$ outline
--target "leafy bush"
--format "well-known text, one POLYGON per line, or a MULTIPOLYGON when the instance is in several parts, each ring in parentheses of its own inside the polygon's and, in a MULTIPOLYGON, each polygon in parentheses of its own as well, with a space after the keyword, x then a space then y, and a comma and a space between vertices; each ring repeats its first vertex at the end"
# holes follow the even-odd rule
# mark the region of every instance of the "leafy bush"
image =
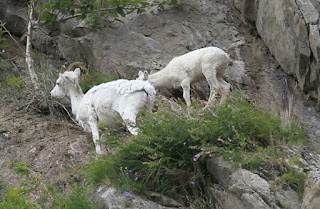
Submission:
POLYGON ((79 19, 84 19, 90 16, 115 16, 113 17, 121 16, 125 16, 136 12, 138 14, 145 12, 147 9, 151 9, 151 13, 154 13, 153 9, 162 10, 167 6, 174 6, 184 2, 184 0, 164 0, 158 1, 136 0, 124 1, 126 0, 115 0, 95 1, 97 0, 85 1, 63 0, 61 1, 51 1, 47 3, 43 3, 40 8, 41 12, 41 18, 48 23, 56 23, 60 20, 67 19, 71 17, 79 19))
POLYGON ((206 162, 207 157, 224 157, 237 163, 244 165, 248 168, 254 168, 265 160, 264 156, 271 156, 267 150, 269 146, 291 142, 298 142, 304 139, 305 133, 296 123, 284 128, 279 118, 268 112, 259 109, 256 104, 248 103, 241 93, 234 93, 225 104, 213 108, 199 111, 194 110, 187 114, 183 114, 184 111, 172 111, 170 102, 161 102, 158 112, 151 114, 144 111, 140 124, 141 133, 132 140, 121 139, 119 143, 119 150, 115 155, 110 154, 103 158, 90 164, 85 172, 88 179, 97 184, 108 178, 121 189, 133 191, 142 192, 146 189, 156 191, 174 197, 181 202, 190 203, 196 208, 203 208, 210 207, 207 192, 207 186, 210 181, 207 177, 206 162), (124 170, 136 173, 138 178, 131 178, 124 170))
POLYGON ((64 191, 56 191, 50 194, 54 196, 54 201, 51 207, 51 208, 68 209, 94 209, 98 207, 90 200, 90 195, 88 195, 86 190, 83 188, 75 186, 74 188, 69 187, 69 185, 66 185, 67 188, 64 189, 64 191))
POLYGON ((284 186, 282 185, 290 186, 293 190, 297 192, 300 200, 301 200, 303 196, 304 188, 305 181, 307 177, 307 174, 300 172, 296 170, 289 170, 281 176, 276 178, 275 181, 276 184, 280 185, 284 186))
POLYGON ((28 177, 30 173, 30 171, 28 167, 25 163, 21 162, 16 162, 18 163, 11 162, 11 164, 14 168, 14 170, 16 173, 24 175, 28 177))
POLYGON ((24 86, 25 85, 21 78, 21 77, 12 76, 11 78, 7 80, 7 84, 10 86, 14 87, 16 90, 20 91, 24 86))
POLYGON ((12 167, 14 173, 20 175, 19 182, 21 183, 15 183, 11 181, 5 186, 4 181, 0 175, 0 209, 38 209, 42 208, 36 203, 36 201, 42 193, 40 186, 40 181, 41 175, 32 176, 28 167, 25 163, 21 162, 17 162, 9 161, 9 163, 12 167))
POLYGON ((3 209, 41 209, 39 208, 41 207, 36 204, 31 202, 31 198, 28 196, 29 192, 28 190, 23 187, 15 188, 9 187, 5 192, 4 196, 1 200, 0 198, 0 208, 3 209))

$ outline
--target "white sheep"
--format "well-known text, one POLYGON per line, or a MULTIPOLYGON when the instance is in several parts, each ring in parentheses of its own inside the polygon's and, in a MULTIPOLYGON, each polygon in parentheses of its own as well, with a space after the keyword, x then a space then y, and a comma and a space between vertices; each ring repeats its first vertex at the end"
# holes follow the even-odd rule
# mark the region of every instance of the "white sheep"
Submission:
POLYGON ((106 122, 106 124, 113 123, 116 116, 119 115, 125 123, 127 128, 131 134, 138 135, 138 128, 135 127, 137 114, 138 114, 141 108, 147 104, 151 107, 155 98, 156 93, 154 87, 147 81, 148 75, 146 72, 143 80, 126 80, 122 79, 106 83, 101 84, 92 88, 84 95, 79 84, 79 77, 81 73, 80 69, 76 67, 75 71, 67 71, 62 74, 60 73, 55 86, 51 92, 51 97, 58 98, 70 97, 72 113, 80 125, 86 130, 91 130, 97 154, 101 154, 101 148, 99 138, 98 122, 106 122))
MULTIPOLYGON (((173 58, 166 67, 159 71, 153 74, 149 75, 149 80, 152 85, 156 88, 171 88, 176 89, 182 86, 183 92, 183 97, 188 107, 192 106, 191 105, 190 94, 190 85, 195 82, 206 79, 209 85, 210 89, 210 94, 207 105, 212 105, 215 98, 215 94, 217 90, 221 90, 222 97, 221 102, 225 99, 226 94, 230 91, 230 84, 226 82, 223 78, 223 76, 231 60, 230 61, 229 55, 222 50, 216 47, 207 47, 205 48, 199 49, 177 57, 173 58)), ((144 73, 140 71, 138 79, 143 79, 144 73)))

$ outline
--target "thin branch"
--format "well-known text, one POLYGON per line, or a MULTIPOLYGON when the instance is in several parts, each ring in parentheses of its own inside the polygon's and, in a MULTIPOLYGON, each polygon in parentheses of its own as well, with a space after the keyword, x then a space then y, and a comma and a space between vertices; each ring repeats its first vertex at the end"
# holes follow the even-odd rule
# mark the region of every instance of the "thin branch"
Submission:
POLYGON ((70 114, 66 107, 62 104, 56 101, 53 101, 53 103, 55 103, 61 106, 67 113, 69 117, 75 124, 79 125, 77 121, 75 120, 74 119, 70 114))

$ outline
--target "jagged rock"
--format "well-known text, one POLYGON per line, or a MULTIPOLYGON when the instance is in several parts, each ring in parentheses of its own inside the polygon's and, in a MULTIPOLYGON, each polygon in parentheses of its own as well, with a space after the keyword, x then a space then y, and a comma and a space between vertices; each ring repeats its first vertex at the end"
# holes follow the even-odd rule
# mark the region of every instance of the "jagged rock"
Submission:
POLYGON ((248 208, 253 209, 257 209, 280 208, 275 204, 274 196, 269 187, 271 187, 267 181, 256 174, 244 169, 237 169, 232 175, 228 188, 225 192, 217 187, 214 187, 210 189, 213 196, 218 203, 219 207, 223 208, 244 209, 248 208))
POLYGON ((213 159, 211 158, 207 160, 207 169, 208 171, 211 175, 214 181, 223 186, 228 186, 231 180, 231 175, 233 171, 232 166, 229 162, 225 161, 221 156, 221 158, 217 158, 213 159))
POLYGON ((130 208, 149 209, 173 209, 178 207, 167 207, 159 205, 153 202, 148 200, 144 200, 140 197, 134 194, 128 193, 121 193, 114 188, 112 187, 104 187, 100 186, 94 195, 94 199, 98 204, 99 208, 104 209, 122 209, 129 208, 125 205, 129 203, 130 201, 130 208))
POLYGON ((286 1, 270 0, 262 0, 258 1, 250 0, 246 0, 242 1, 234 0, 236 6, 248 20, 255 22, 256 27, 258 32, 271 52, 275 57, 281 66, 287 73, 295 76, 298 81, 298 85, 301 91, 307 92, 315 98, 318 102, 317 109, 320 110, 320 99, 319 76, 319 53, 320 49, 319 36, 319 27, 318 23, 319 17, 319 2, 311 0, 290 0, 286 1))
MULTIPOLYGON (((32 39, 32 44, 34 48, 40 52, 50 55, 56 54, 57 50, 57 49, 54 38, 53 37, 49 35, 49 31, 45 28, 43 27, 35 26, 33 30, 32 39)), ((25 41, 24 39, 23 41, 25 41)))
POLYGON ((319 178, 320 176, 319 173, 316 179, 315 176, 310 175, 305 185, 304 193, 303 198, 303 202, 301 208, 302 209, 318 209, 320 204, 320 200, 319 196, 320 192, 320 183, 319 178))
POLYGON ((268 182, 264 179, 260 177, 260 176, 249 171, 244 169, 237 169, 232 175, 229 190, 239 194, 242 194, 243 192, 247 192, 248 189, 262 197, 263 200, 270 204, 272 201, 271 191, 269 187, 270 187, 268 182))
POLYGON ((312 152, 308 152, 306 149, 302 154, 304 159, 307 163, 308 167, 305 168, 309 170, 308 177, 308 178, 305 184, 303 196, 301 209, 315 209, 319 208, 320 202, 319 193, 320 195, 320 167, 319 169, 320 161, 320 155, 312 152))
POLYGON ((7 12, 7 6, 4 2, 0 2, 0 20, 3 20, 7 12))
POLYGON ((58 41, 57 47, 60 54, 60 57, 65 59, 66 60, 70 63, 74 62, 75 61, 83 61, 81 62, 87 63, 91 65, 95 63, 95 59, 99 57, 94 57, 94 52, 92 46, 92 42, 94 41, 85 37, 75 38, 68 37, 62 36, 58 41))
POLYGON ((8 10, 5 17, 5 25, 8 30, 13 34, 18 36, 22 36, 23 34, 27 32, 27 20, 26 18, 22 16, 17 14, 14 12, 10 10, 8 10))
POLYGON ((146 194, 149 199, 163 206, 170 207, 182 207, 181 204, 180 204, 176 201, 175 200, 168 197, 155 192, 147 192, 146 194))
POLYGON ((294 191, 289 187, 285 189, 281 188, 277 188, 275 192, 275 196, 277 204, 278 205, 282 208, 299 209, 301 208, 301 202, 297 193, 297 192, 294 191))

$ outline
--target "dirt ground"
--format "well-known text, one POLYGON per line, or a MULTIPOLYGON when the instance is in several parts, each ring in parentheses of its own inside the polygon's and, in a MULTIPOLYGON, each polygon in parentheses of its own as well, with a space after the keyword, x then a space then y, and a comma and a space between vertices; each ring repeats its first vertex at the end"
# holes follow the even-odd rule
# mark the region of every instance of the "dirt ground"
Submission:
POLYGON ((29 168, 32 176, 41 175, 42 180, 46 182, 53 183, 60 181, 66 181, 72 177, 73 171, 83 164, 83 162, 90 158, 95 156, 93 145, 90 135, 82 131, 81 128, 65 117, 61 117, 39 113, 32 109, 20 108, 22 101, 10 98, 5 99, 1 98, 0 103, 0 174, 5 181, 10 182, 19 181, 14 176, 10 162, 24 162, 29 168))

